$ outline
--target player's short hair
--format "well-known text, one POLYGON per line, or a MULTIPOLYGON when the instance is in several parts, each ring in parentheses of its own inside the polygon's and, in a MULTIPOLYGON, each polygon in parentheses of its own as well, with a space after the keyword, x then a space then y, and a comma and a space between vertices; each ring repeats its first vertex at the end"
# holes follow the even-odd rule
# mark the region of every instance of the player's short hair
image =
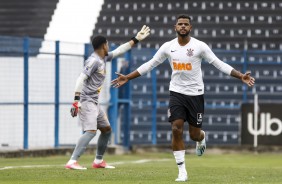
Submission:
POLYGON ((100 35, 98 36, 93 37, 91 42, 92 42, 93 49, 96 50, 100 48, 103 44, 107 43, 107 39, 103 36, 100 35))
POLYGON ((191 17, 185 14, 181 14, 177 16, 177 22, 178 20, 179 19, 188 19, 191 24, 191 17))

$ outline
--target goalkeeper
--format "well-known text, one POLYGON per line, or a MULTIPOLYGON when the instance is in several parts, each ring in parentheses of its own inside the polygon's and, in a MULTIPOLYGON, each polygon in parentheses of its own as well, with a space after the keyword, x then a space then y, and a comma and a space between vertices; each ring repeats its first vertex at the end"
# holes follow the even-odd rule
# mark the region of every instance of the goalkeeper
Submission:
POLYGON ((101 108, 98 102, 99 94, 106 75, 106 71, 105 62, 110 61, 114 58, 130 50, 133 46, 147 37, 150 33, 150 29, 148 26, 144 25, 137 35, 128 42, 121 45, 110 53, 107 39, 102 36, 97 36, 92 39, 92 44, 94 51, 90 57, 86 60, 84 68, 82 72, 76 81, 75 90, 74 102, 71 109, 71 113, 72 117, 79 116, 78 120, 82 126, 84 133, 79 139, 70 159, 64 167, 68 169, 84 170, 88 168, 79 165, 78 162, 79 157, 83 154, 90 141, 95 137, 98 128, 101 132, 101 133, 98 139, 96 156, 92 165, 93 168, 115 168, 109 165, 103 160, 103 156, 106 150, 111 134, 111 127, 107 117, 101 108))

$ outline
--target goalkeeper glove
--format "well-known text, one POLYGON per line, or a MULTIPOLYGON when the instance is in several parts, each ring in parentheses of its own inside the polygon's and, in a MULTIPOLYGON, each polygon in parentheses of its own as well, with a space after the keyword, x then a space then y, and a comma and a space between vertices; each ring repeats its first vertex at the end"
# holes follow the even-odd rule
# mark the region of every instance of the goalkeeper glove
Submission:
POLYGON ((81 103, 79 101, 75 101, 72 105, 70 112, 72 117, 76 117, 80 108, 81 108, 81 103))
POLYGON ((150 35, 150 28, 148 26, 144 25, 143 25, 142 29, 139 31, 135 37, 133 37, 133 40, 135 44, 140 41, 144 40, 146 37, 150 35))

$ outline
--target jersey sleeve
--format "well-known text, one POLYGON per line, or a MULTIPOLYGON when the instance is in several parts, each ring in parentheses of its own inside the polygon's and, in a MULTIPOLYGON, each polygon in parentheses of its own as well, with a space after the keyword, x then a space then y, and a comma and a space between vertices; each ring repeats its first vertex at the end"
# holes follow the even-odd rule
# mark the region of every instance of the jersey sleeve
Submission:
POLYGON ((219 58, 217 58, 217 57, 208 46, 206 43, 202 42, 201 43, 200 49, 201 47, 202 49, 202 56, 204 60, 211 64, 213 62, 216 60, 219 60, 219 58))
POLYGON ((138 68, 137 67, 137 71, 141 74, 139 75, 143 75, 149 72, 154 68, 165 61, 167 58, 168 57, 166 52, 168 48, 168 44, 164 43, 156 53, 152 59, 142 65, 138 68))
POLYGON ((99 62, 98 62, 94 60, 89 60, 87 61, 86 62, 86 63, 82 73, 86 74, 88 77, 91 76, 92 73, 96 71, 99 66, 99 62))
POLYGON ((108 52, 108 54, 105 59, 106 62, 108 62, 112 60, 113 58, 113 52, 108 52))
POLYGON ((202 54, 203 59, 209 63, 213 65, 218 69, 224 73, 228 75, 230 75, 232 70, 233 70, 233 67, 232 67, 228 64, 220 60, 212 51, 208 46, 208 45, 202 42, 201 42, 202 54))

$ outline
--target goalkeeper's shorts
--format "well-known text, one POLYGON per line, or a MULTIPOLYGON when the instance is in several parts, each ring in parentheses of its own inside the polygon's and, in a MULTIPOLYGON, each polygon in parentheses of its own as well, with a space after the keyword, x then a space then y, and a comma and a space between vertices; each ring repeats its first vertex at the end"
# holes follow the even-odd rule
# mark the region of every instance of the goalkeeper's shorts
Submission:
POLYGON ((81 109, 79 112, 79 122, 81 125, 83 129, 83 131, 92 130, 97 130, 97 129, 110 126, 109 120, 108 120, 107 116, 101 108, 99 104, 99 103, 90 102, 88 101, 83 101, 85 102, 81 102, 81 109))

